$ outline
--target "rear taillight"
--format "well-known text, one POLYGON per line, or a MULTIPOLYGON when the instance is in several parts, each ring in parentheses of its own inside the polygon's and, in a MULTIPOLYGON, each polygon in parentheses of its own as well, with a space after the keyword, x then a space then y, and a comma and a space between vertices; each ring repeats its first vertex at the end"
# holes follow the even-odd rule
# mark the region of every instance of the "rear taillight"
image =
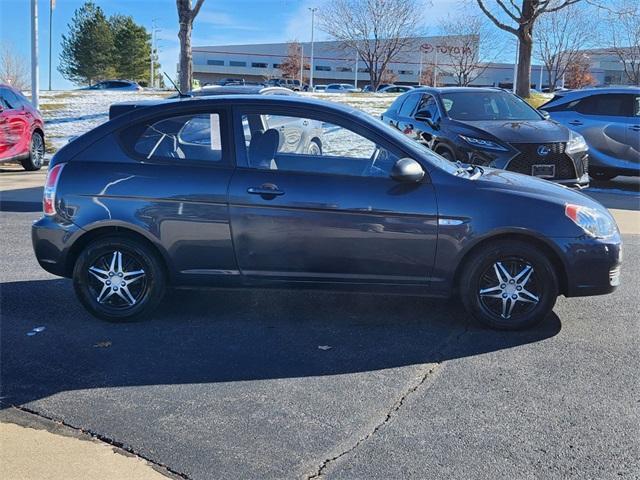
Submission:
POLYGON ((57 164, 48 171, 44 187, 43 198, 43 210, 45 215, 54 215, 56 212, 55 200, 56 194, 56 188, 62 171, 64 167, 64 164, 57 164))

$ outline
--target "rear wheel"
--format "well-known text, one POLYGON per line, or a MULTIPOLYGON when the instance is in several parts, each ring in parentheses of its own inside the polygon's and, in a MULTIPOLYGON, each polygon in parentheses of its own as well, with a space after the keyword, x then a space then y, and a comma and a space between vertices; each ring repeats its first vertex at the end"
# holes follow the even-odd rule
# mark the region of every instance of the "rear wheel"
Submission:
POLYGON ((44 160, 45 150, 44 137, 38 132, 33 132, 31 140, 29 154, 21 163, 24 169, 28 171, 33 171, 38 170, 42 167, 44 160))
POLYGON ((164 294, 165 288, 165 275, 162 264, 153 251, 145 245, 129 238, 116 236, 97 239, 86 246, 76 261, 73 274, 74 288, 77 296, 85 308, 96 317, 109 321, 122 322, 139 320, 148 315, 158 306, 164 294))
POLYGON ((307 148, 307 154, 317 156, 322 155, 322 148, 319 140, 317 139, 312 139, 309 143, 308 147, 307 148))
POLYGON ((467 264, 460 279, 460 294, 465 308, 477 320, 485 325, 495 329, 516 330, 530 327, 540 322, 551 312, 559 292, 558 281, 555 271, 547 256, 530 244, 519 241, 499 241, 478 251, 467 264))

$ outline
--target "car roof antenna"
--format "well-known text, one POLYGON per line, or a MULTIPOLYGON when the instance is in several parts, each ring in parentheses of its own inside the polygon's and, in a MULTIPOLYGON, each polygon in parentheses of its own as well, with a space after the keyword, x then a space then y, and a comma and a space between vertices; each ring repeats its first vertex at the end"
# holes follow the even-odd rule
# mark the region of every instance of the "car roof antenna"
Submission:
POLYGON ((182 92, 171 78, 166 72, 162 72, 167 78, 174 88, 177 91, 180 98, 189 98, 193 96, 190 94, 186 94, 182 92))

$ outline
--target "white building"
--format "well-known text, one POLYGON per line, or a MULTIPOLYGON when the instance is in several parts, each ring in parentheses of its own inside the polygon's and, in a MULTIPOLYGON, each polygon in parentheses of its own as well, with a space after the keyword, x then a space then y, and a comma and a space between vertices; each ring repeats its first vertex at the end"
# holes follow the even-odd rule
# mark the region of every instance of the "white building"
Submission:
MULTIPOLYGON (((279 78, 283 75, 279 68, 287 56, 289 44, 285 43, 265 44, 198 46, 193 48, 193 75, 202 85, 213 84, 227 78, 256 82, 262 82, 270 78, 279 78)), ((463 48, 471 43, 464 37, 422 37, 413 39, 411 46, 397 56, 396 61, 391 62, 388 69, 396 84, 418 85, 421 71, 436 68, 438 85, 456 85, 456 79, 452 72, 452 49, 463 48)), ((356 52, 350 52, 340 48, 337 42, 324 41, 314 43, 314 84, 343 83, 357 83, 360 88, 369 83, 369 76, 362 60, 356 61, 356 52)), ((591 72, 598 85, 625 84, 622 64, 616 56, 608 49, 594 49, 583 52, 591 63, 591 72)), ((510 63, 491 63, 483 65, 481 74, 471 84, 475 86, 494 86, 512 88, 514 76, 514 65, 510 63)), ((531 87, 540 90, 548 85, 548 78, 542 66, 533 64, 531 71, 531 87)), ((305 65, 310 66, 311 44, 301 42, 305 65)), ((306 82, 310 73, 308 67, 303 73, 306 82)))

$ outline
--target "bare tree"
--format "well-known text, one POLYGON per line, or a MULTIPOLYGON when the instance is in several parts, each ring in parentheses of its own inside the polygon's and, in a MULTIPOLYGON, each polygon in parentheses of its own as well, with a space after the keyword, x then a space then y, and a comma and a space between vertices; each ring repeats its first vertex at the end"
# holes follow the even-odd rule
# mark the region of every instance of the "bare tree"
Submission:
POLYGON ((319 16, 321 28, 340 44, 340 48, 346 53, 357 52, 369 72, 371 86, 376 90, 390 62, 406 51, 417 51, 416 38, 420 32, 421 14, 425 3, 421 0, 331 0, 319 16))
POLYGON ((582 55, 581 50, 589 46, 592 38, 592 34, 596 27, 593 13, 575 5, 550 15, 541 16, 537 26, 535 35, 537 50, 537 56, 543 64, 548 78, 550 91, 554 91, 570 66, 575 64, 582 55))
POLYGON ((477 15, 463 13, 453 18, 449 17, 439 28, 444 37, 437 47, 448 56, 450 62, 445 65, 448 71, 456 80, 458 86, 467 86, 482 75, 489 66, 490 62, 494 61, 500 56, 504 49, 500 45, 496 35, 496 31, 493 26, 488 24, 484 17, 477 15))
POLYGON ((7 45, 3 45, 0 50, 0 83, 6 83, 18 90, 27 90, 30 85, 30 75, 28 71, 28 62, 21 58, 15 53, 15 49, 11 48, 7 45))
POLYGON ((205 0, 197 0, 193 9, 191 0, 176 0, 179 20, 179 31, 178 35, 180 43, 179 78, 180 88, 184 90, 190 90, 192 82, 192 59, 191 36, 193 27, 193 23, 201 8, 205 0))
POLYGON ((556 12, 570 5, 577 3, 583 0, 521 0, 519 4, 517 0, 509 0, 509 5, 503 0, 495 0, 500 14, 493 13, 487 6, 490 0, 476 0, 477 4, 485 15, 499 28, 516 36, 519 42, 518 55, 516 94, 525 98, 530 96, 531 71, 531 62, 533 46, 533 32, 535 24, 542 14, 556 12), (499 18, 509 19, 504 21, 499 18))
POLYGON ((616 11, 610 12, 610 18, 608 23, 610 28, 612 46, 611 50, 623 65, 623 70, 627 81, 631 84, 636 85, 640 85, 640 5, 636 1, 624 0, 617 5, 616 11))

